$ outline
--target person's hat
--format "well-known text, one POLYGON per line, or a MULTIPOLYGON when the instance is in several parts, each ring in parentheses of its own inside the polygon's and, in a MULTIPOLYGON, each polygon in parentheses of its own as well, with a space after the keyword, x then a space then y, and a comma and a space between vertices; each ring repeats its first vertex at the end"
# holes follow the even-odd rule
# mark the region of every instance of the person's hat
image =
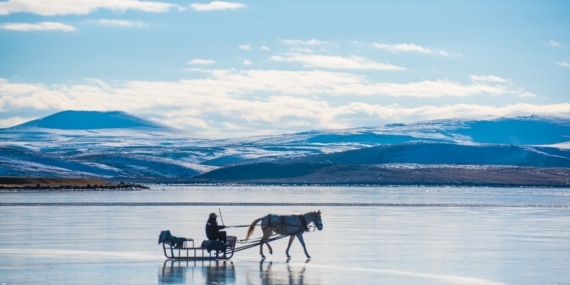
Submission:
POLYGON ((209 217, 212 218, 212 217, 215 218, 218 216, 214 213, 210 213, 209 217))

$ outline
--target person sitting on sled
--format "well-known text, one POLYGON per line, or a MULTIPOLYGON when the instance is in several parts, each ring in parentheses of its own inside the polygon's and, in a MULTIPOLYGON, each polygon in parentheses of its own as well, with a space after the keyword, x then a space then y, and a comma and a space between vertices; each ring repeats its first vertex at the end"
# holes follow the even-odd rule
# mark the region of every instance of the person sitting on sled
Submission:
POLYGON ((207 238, 210 240, 219 240, 225 243, 226 241, 226 232, 224 231, 220 231, 220 230, 225 228, 225 226, 219 226, 217 222, 217 215, 214 213, 210 213, 209 217, 207 221, 205 229, 207 238))

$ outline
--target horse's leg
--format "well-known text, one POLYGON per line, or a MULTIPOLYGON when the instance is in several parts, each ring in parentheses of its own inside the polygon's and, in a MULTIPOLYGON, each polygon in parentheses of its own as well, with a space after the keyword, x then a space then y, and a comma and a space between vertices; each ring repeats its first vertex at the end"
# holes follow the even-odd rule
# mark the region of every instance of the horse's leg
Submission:
POLYGON ((268 231, 266 230, 263 231, 263 236, 260 243, 260 256, 261 254, 262 258, 265 258, 265 256, 263 253, 263 244, 264 242, 267 246, 269 250, 270 254, 272 254, 272 248, 269 244, 269 238, 271 235, 272 231, 269 229, 268 231))
POLYGON ((260 254, 263 259, 265 259, 265 255, 263 253, 263 243, 266 242, 264 238, 263 237, 260 241, 260 254))
POLYGON ((288 244, 286 251, 286 255, 289 259, 290 258, 289 251, 290 248, 295 237, 295 235, 290 235, 289 241, 288 244))
POLYGON ((298 238, 303 248, 304 252, 306 255, 306 257, 310 259, 311 258, 306 249, 305 243, 302 235, 303 233, 301 232, 297 234, 297 238, 298 238))
POLYGON ((274 253, 273 252, 272 248, 269 243, 269 238, 271 237, 272 231, 269 227, 265 229, 264 228, 263 237, 264 241, 265 239, 265 244, 266 244, 269 250, 270 254, 274 253))
POLYGON ((269 243, 270 242, 266 241, 266 244, 269 250, 270 254, 272 254, 272 248, 269 243))

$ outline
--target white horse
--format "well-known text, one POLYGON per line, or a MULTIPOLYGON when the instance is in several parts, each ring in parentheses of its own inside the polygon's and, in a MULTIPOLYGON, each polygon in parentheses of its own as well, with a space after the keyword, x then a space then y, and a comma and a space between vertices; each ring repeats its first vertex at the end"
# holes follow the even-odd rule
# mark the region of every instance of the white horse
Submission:
POLYGON ((249 227, 245 240, 247 241, 253 232, 257 223, 261 220, 261 227, 263 231, 263 236, 260 242, 260 254, 264 259, 263 248, 263 243, 265 243, 269 249, 271 255, 272 253, 272 248, 267 241, 273 232, 280 235, 290 235, 288 246, 286 252, 287 257, 290 258, 289 251, 291 245, 295 237, 295 236, 299 239, 307 258, 311 258, 307 252, 303 237, 303 233, 308 230, 308 224, 313 223, 319 231, 322 230, 323 226, 321 218, 321 214, 320 210, 316 212, 311 212, 300 215, 275 215, 269 214, 261 218, 255 219, 249 227))

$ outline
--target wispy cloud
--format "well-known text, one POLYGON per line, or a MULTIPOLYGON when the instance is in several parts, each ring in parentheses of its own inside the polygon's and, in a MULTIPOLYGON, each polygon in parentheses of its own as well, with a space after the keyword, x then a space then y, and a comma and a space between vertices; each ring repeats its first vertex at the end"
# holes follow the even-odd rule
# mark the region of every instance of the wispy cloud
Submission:
POLYGON ((125 27, 144 27, 147 25, 143 23, 138 21, 132 21, 116 19, 101 19, 96 22, 102 25, 114 26, 125 27))
POLYGON ((569 114, 570 103, 539 105, 524 103, 504 105, 466 104, 430 105, 406 107, 395 104, 380 104, 378 98, 382 96, 420 98, 456 97, 505 94, 516 95, 523 92, 490 76, 475 76, 479 81, 463 84, 445 79, 404 83, 370 82, 364 77, 342 72, 304 71, 214 69, 201 71, 205 77, 175 81, 128 81, 111 83, 93 79, 83 84, 63 85, 54 85, 15 83, 0 78, 2 93, 0 100, 0 109, 5 115, 7 110, 17 116, 5 116, 0 122, 0 128, 13 126, 22 110, 50 110, 57 111, 86 106, 93 110, 122 110, 135 114, 148 115, 166 124, 194 132, 197 136, 215 138, 288 132, 319 128, 342 128, 376 124, 380 121, 400 122, 493 114, 500 116, 527 114, 569 114), (345 103, 331 104, 326 96, 342 96, 345 103))
POLYGON ((443 50, 436 50, 426 47, 412 43, 389 44, 379 43, 374 43, 373 45, 376 49, 387 50, 393 53, 405 53, 412 52, 426 54, 434 54, 447 57, 454 56, 460 56, 460 54, 456 52, 452 52, 443 50))
POLYGON ((0 15, 7 15, 15 13, 30 13, 45 16, 66 15, 73 14, 82 15, 91 13, 99 9, 106 9, 116 11, 136 10, 146 12, 166 12, 178 5, 163 2, 132 0, 114 0, 110 1, 92 0, 73 1, 65 0, 52 0, 48 1, 26 0, 9 0, 5 2, 0 2, 0 15))
POLYGON ((390 64, 377 62, 358 56, 354 56, 354 55, 346 57, 337 56, 321 55, 298 53, 294 53, 283 56, 274 56, 270 57, 270 60, 284 62, 298 62, 302 64, 306 67, 312 67, 332 69, 339 69, 382 70, 403 70, 406 68, 390 64))
POLYGON ((566 61, 560 61, 556 62, 556 66, 557 65, 561 67, 570 67, 570 62, 566 61))
POLYGON ((432 53, 432 50, 428 48, 417 45, 412 43, 394 44, 387 44, 375 43, 374 46, 375 47, 379 49, 383 49, 388 50, 395 53, 402 52, 416 52, 429 54, 432 53))
POLYGON ((478 95, 487 95, 492 96, 512 94, 517 95, 528 92, 523 90, 515 89, 509 84, 502 84, 507 82, 491 81, 478 81, 474 80, 467 84, 445 79, 438 79, 436 80, 429 80, 401 83, 382 82, 380 83, 365 83, 360 85, 354 84, 351 86, 336 86, 335 91, 341 94, 350 94, 364 96, 375 96, 382 95, 394 97, 426 98, 463 97, 478 95), (348 87, 351 89, 342 90, 348 87))
POLYGON ((470 76, 471 80, 479 82, 490 82, 501 83, 505 83, 509 82, 509 80, 499 77, 500 76, 490 75, 480 76, 476 75, 472 75, 470 76))
POLYGON ((71 32, 77 30, 73 26, 57 22, 42 22, 33 24, 27 23, 13 23, 1 24, 0 29, 6 30, 27 32, 30 31, 60 31, 71 32))
POLYGON ((238 46, 238 49, 243 50, 251 50, 251 46, 246 44, 238 46))
POLYGON ((192 65, 208 65, 215 64, 215 62, 214 60, 206 59, 193 59, 187 62, 189 63, 187 64, 192 65))
POLYGON ((550 40, 548 43, 550 46, 557 47, 561 45, 561 43, 553 40, 550 40))
MULTIPOLYGON (((501 106, 477 104, 451 104, 440 106, 431 105, 404 107, 396 104, 382 105, 366 99, 380 96, 430 98, 445 96, 467 96, 493 93, 510 94, 519 91, 506 85, 496 83, 488 84, 484 81, 464 84, 447 80, 441 80, 400 83, 380 83, 370 82, 364 77, 342 72, 219 69, 215 70, 200 70, 207 77, 174 81, 129 81, 108 83, 94 78, 83 84, 57 85, 14 83, 0 78, 2 93, 0 100, 0 111, 36 110, 57 111, 86 106, 93 110, 123 110, 134 114, 151 116, 165 124, 192 131, 196 136, 215 138, 299 131, 318 128, 339 128, 378 124, 379 121, 403 122, 450 117, 461 117, 485 114, 500 116, 527 114, 564 114, 570 107, 570 103, 539 105, 521 103, 501 106), (347 102, 333 105, 326 100, 326 96, 345 96, 347 102)), ((11 127, 17 119, 9 115, 0 120, 0 127, 11 127)))
POLYGON ((241 3, 228 2, 222 1, 213 1, 211 2, 206 4, 202 3, 194 3, 190 4, 190 9, 191 7, 194 11, 201 12, 207 11, 224 10, 228 10, 241 9, 246 7, 246 5, 241 3))
POLYGON ((303 46, 320 46, 329 44, 328 42, 319 40, 317 39, 304 40, 286 39, 281 39, 280 42, 286 45, 293 46, 298 46, 302 45, 303 46))

